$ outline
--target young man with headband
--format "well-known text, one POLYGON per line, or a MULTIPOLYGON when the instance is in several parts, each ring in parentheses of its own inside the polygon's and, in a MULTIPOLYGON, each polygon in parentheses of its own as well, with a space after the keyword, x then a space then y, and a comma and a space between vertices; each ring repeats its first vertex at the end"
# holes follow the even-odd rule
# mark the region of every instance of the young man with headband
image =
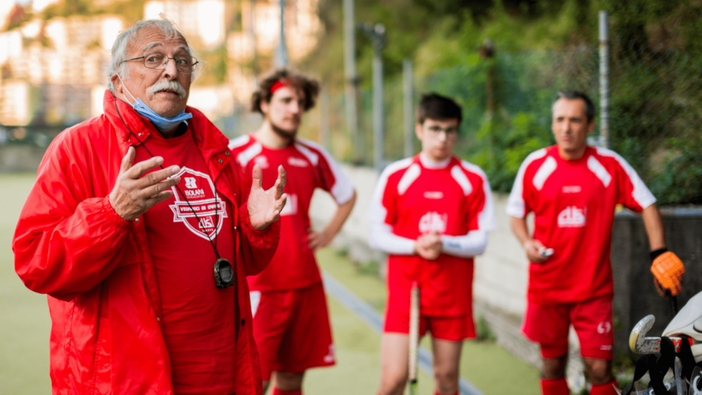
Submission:
POLYGON ((592 384, 591 395, 615 395, 617 385, 611 370, 613 335, 612 310, 613 284, 610 260, 612 227, 616 205, 620 204, 642 215, 649 241, 656 285, 677 295, 685 268, 676 255, 667 251, 662 220, 653 196, 634 170, 622 157, 608 149, 588 146, 586 138, 595 128, 595 107, 590 98, 581 92, 569 91, 559 94, 552 108, 552 129, 557 145, 538 150, 527 157, 520 168, 510 195, 507 208, 512 229, 524 248, 530 263, 527 310, 522 330, 528 338, 540 344, 543 361, 541 388, 544 395, 570 395, 565 376, 568 348, 568 331, 571 324, 578 334, 587 377, 592 384), (528 212, 534 212, 534 233, 530 236, 526 221, 528 212))
POLYGON ((352 210, 355 200, 354 187, 331 156, 317 144, 298 138, 297 133, 303 113, 313 107, 318 93, 318 82, 285 69, 280 69, 262 79, 257 90, 252 96, 251 109, 265 116, 262 126, 253 133, 231 140, 230 145, 234 157, 247 175, 256 164, 263 169, 264 184, 278 166, 285 166, 288 182, 284 190, 289 199, 281 214, 281 237, 279 246, 267 270, 249 280, 254 318, 254 335, 260 355, 265 390, 274 376, 274 395, 300 395, 304 371, 313 367, 334 365, 335 358, 325 296, 319 271, 314 255, 316 249, 328 245, 340 229, 352 210), (325 228, 318 232, 312 229, 308 213, 313 193, 317 187, 329 192, 339 206, 325 228))
POLYGON ((372 225, 369 241, 372 247, 388 253, 387 273, 388 295, 381 349, 382 372, 379 395, 401 395, 408 375, 410 292, 413 283, 417 281, 420 291, 419 335, 432 332, 435 394, 450 395, 458 394, 459 364, 463 340, 475 337, 472 304, 473 257, 483 253, 487 243, 487 233, 496 227, 489 183, 483 171, 477 166, 453 156, 453 147, 457 139, 462 116, 461 109, 452 99, 432 93, 423 95, 418 106, 417 136, 422 143, 421 154, 392 163, 382 172, 374 193, 368 215, 372 225))

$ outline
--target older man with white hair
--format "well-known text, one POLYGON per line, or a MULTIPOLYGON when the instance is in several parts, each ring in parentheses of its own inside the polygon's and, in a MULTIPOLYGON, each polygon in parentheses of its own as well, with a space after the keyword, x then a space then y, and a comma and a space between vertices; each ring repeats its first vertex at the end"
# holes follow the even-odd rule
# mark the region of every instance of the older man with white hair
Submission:
POLYGON ((54 394, 260 394, 261 374, 251 327, 251 315, 246 276, 263 271, 276 249, 279 235, 278 216, 285 203, 285 173, 281 166, 275 186, 264 192, 260 167, 254 168, 250 196, 243 196, 236 162, 231 159, 227 138, 200 112, 185 105, 198 63, 186 39, 166 20, 145 20, 119 35, 113 46, 109 88, 104 97, 104 114, 63 131, 51 144, 39 168, 37 180, 22 210, 13 241, 16 271, 29 289, 47 294, 52 322, 50 370, 54 394))

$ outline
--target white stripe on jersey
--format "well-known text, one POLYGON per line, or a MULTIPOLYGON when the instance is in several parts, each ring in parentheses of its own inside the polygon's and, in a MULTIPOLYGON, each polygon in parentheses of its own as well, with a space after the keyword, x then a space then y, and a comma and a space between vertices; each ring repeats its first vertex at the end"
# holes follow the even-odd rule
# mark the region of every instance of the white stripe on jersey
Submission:
POLYGON ((236 159, 244 169, 247 166, 248 162, 262 151, 262 146, 258 141, 246 149, 239 154, 236 159))
POLYGON ((608 187, 611 182, 612 178, 610 174, 605 168, 593 155, 588 158, 587 165, 588 169, 592 171, 603 183, 605 187, 608 187))
POLYGON ((485 197, 485 204, 483 210, 480 214, 478 220, 478 226, 479 230, 490 231, 497 228, 494 212, 494 203, 492 197, 492 193, 488 178, 482 169, 478 166, 462 159, 461 164, 466 170, 479 175, 483 181, 483 190, 485 197))
POLYGON ((633 185, 633 189, 632 196, 638 203, 644 209, 656 202, 656 198, 652 194, 645 184, 640 178, 634 169, 629 165, 627 161, 618 154, 608 149, 600 147, 597 147, 597 153, 602 156, 611 157, 615 158, 625 171, 633 185))
POLYGON ((398 194, 403 195, 415 180, 419 177, 421 173, 421 169, 419 165, 415 163, 411 165, 407 171, 406 171, 401 179, 398 184, 398 194))
POLYGON ((389 176, 402 169, 409 167, 413 163, 413 158, 407 158, 402 160, 395 162, 386 167, 380 176, 373 194, 367 216, 371 222, 371 230, 369 236, 369 244, 372 248, 380 250, 388 253, 402 255, 412 255, 414 252, 414 241, 409 239, 398 236, 392 233, 392 227, 385 223, 387 214, 387 210, 382 204, 382 200, 389 176))
POLYGON ((354 187, 352 182, 342 170, 334 158, 320 145, 314 142, 302 139, 297 139, 298 143, 294 146, 316 166, 319 160, 319 156, 306 147, 306 145, 318 151, 327 163, 334 177, 335 181, 330 192, 337 204, 341 205, 347 202, 353 197, 354 191, 354 187), (315 158, 314 160, 306 154, 308 154, 315 158))
POLYGON ((371 222, 384 224, 387 216, 387 211, 382 204, 382 200, 389 176, 394 173, 404 168, 409 167, 412 163, 412 158, 407 158, 394 162, 386 167, 379 177, 375 190, 374 190, 367 214, 367 217, 371 222))
POLYGON ((469 181, 459 166, 456 165, 451 168, 450 174, 459 185, 462 189, 465 196, 469 195, 473 192, 473 188, 469 181))
POLYGON ((295 143, 295 148, 303 154, 312 164, 312 165, 316 167, 318 163, 319 159, 318 155, 309 150, 309 149, 302 144, 300 144, 299 141, 295 143))
POLYGON ((228 144, 229 149, 233 149, 244 145, 249 142, 250 138, 251 137, 247 134, 246 134, 230 140, 229 145, 228 144))
POLYGON ((533 179, 533 183, 536 189, 540 191, 548 178, 557 168, 557 162, 553 157, 549 156, 540 167, 535 174, 533 179))
POLYGON ((523 198, 523 190, 524 174, 528 166, 534 161, 541 158, 547 154, 546 149, 543 148, 528 155, 520 167, 514 182, 513 187, 509 196, 506 211, 507 214, 513 217, 522 218, 525 216, 525 204, 523 198))

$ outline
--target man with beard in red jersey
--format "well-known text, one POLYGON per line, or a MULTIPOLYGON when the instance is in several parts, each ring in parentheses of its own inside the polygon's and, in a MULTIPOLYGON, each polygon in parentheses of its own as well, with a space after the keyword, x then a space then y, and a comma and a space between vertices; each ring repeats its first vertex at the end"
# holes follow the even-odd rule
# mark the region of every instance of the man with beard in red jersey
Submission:
POLYGON ((318 82, 282 68, 263 78, 252 97, 251 109, 264 115, 263 125, 255 132, 232 140, 229 146, 245 174, 249 174, 255 164, 262 168, 265 181, 274 174, 279 165, 285 166, 288 181, 285 190, 289 200, 281 215, 281 237, 279 246, 267 270, 249 280, 254 318, 254 335, 260 355, 265 390, 274 376, 274 395, 300 395, 304 373, 308 368, 335 365, 334 349, 322 281, 314 255, 316 249, 328 245, 348 217, 356 200, 354 187, 331 156, 317 144, 298 138, 297 133, 303 113, 313 107, 318 93, 318 82), (315 188, 320 188, 331 194, 339 207, 323 230, 316 232, 311 227, 308 211, 315 188))

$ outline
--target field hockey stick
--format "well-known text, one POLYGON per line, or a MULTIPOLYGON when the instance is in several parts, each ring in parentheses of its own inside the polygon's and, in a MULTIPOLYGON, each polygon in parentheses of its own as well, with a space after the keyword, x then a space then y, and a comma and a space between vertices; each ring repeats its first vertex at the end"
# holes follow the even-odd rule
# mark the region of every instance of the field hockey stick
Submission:
POLYGON ((673 317, 677 316, 678 310, 677 296, 673 296, 670 290, 665 290, 665 295, 669 297, 672 316, 673 317))
MULTIPOLYGON (((646 335, 653 326, 656 318, 652 315, 648 315, 639 321, 631 331, 629 339, 629 346, 632 352, 640 355, 657 354, 661 352, 661 347, 662 337, 647 337, 646 335)), ((679 337, 669 337, 673 344, 675 351, 679 352, 683 338, 679 337)))
POLYGON ((408 368, 409 372, 408 377, 409 383, 410 395, 417 395, 417 376, 418 354, 419 326, 420 302, 420 295, 418 283, 415 281, 412 285, 410 297, 410 317, 409 340, 409 355, 408 368))

